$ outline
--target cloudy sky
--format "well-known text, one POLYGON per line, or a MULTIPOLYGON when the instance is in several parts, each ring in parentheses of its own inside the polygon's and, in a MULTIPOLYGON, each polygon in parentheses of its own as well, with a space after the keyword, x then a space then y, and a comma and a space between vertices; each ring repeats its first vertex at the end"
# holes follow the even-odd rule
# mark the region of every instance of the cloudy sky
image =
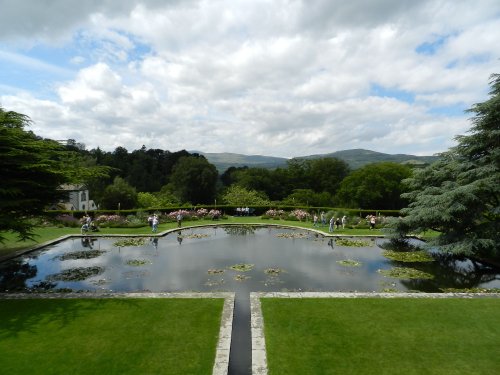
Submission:
POLYGON ((288 157, 362 148, 383 152, 428 155, 443 151, 454 144, 454 136, 465 133, 470 126, 466 109, 488 97, 489 74, 500 73, 500 1, 496 0, 202 0, 0 0, 0 107, 29 115, 33 122, 31 128, 36 134, 53 139, 74 139, 90 148, 99 147, 110 152, 120 145, 131 151, 143 146, 174 151, 183 149, 210 152, 230 152, 288 157))

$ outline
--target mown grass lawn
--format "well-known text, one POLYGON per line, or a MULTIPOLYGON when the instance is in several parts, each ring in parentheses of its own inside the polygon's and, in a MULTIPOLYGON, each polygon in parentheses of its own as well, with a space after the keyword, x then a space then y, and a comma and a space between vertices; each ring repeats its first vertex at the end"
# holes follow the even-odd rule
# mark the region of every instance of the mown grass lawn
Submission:
POLYGON ((223 303, 223 299, 128 299, 50 299, 0 300, 0 373, 12 375, 19 374, 72 374, 76 375, 91 374, 212 374, 223 303))
POLYGON ((464 299, 412 299, 408 298, 388 299, 361 298, 351 299, 284 299, 262 298, 261 302, 264 318, 269 374, 392 374, 396 375, 423 374, 482 374, 486 375, 500 374, 500 298, 464 299))
MULTIPOLYGON (((14 234, 10 232, 1 232, 2 236, 5 237, 5 241, 0 244, 0 257, 53 240, 65 235, 80 235, 80 228, 62 227, 37 227, 34 231, 34 239, 20 242, 14 234)), ((313 228, 312 223, 308 222, 263 219, 253 216, 245 217, 239 217, 229 216, 225 219, 216 221, 210 220, 205 220, 183 221, 182 227, 193 226, 201 226, 211 224, 260 224, 265 225, 272 224, 293 226, 301 228, 316 229, 328 234, 328 226, 313 228)), ((144 227, 134 228, 101 228, 97 235, 103 235, 119 234, 130 235, 151 235, 151 228, 146 225, 144 227)), ((365 229, 347 229, 335 231, 333 234, 352 235, 383 235, 382 231, 378 229, 373 230, 365 229)), ((158 230, 159 233, 167 230, 177 228, 177 223, 172 222, 170 223, 160 223, 158 230)))

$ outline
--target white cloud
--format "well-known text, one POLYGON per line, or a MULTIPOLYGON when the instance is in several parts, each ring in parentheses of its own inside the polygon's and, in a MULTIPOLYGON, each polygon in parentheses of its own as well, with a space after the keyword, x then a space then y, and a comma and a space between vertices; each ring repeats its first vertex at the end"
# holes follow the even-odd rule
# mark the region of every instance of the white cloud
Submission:
MULTIPOLYGON (((217 0, 183 1, 74 1, 52 1, 51 14, 36 3, 28 10, 27 1, 11 2, 0 17, 0 38, 6 46, 62 43, 74 52, 67 62, 81 68, 76 76, 53 84, 56 88, 54 101, 41 100, 37 92, 16 94, 12 83, 4 84, 10 95, 0 97, 2 105, 30 115, 41 135, 75 139, 92 147, 111 149, 120 145, 130 149, 146 146, 174 150, 182 149, 290 156, 332 152, 336 150, 360 147, 386 152, 431 153, 443 151, 453 144, 453 137, 467 129, 466 115, 457 115, 456 108, 467 107, 486 98, 488 76, 499 68, 496 46, 500 44, 500 3, 493 1, 431 1, 389 0, 379 1, 217 0), (29 26, 15 25, 10 18, 23 13, 33 18, 29 26), (378 96, 371 89, 375 85, 386 92, 378 96), (419 46, 428 46, 429 53, 418 52, 419 46), (447 115, 443 106, 456 109, 447 115)), ((0 59, 19 59, 25 66, 32 65, 43 71, 65 69, 37 58, 28 58, 9 47, 0 53, 0 59)))

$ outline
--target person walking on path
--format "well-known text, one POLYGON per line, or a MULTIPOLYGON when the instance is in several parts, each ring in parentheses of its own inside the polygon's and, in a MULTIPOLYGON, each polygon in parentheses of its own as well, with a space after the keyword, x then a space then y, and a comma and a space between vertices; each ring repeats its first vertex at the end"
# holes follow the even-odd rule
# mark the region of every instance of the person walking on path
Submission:
POLYGON ((318 225, 318 215, 317 217, 316 212, 313 216, 313 227, 317 227, 318 225))
POLYGON ((152 232, 155 233, 157 232, 157 229, 159 222, 158 216, 156 214, 153 216, 152 223, 152 232))
POLYGON ((376 221, 376 217, 372 215, 370 219, 370 230, 375 229, 376 221))
POLYGON ((329 222, 329 231, 330 233, 334 231, 334 216, 332 216, 329 222))
POLYGON ((179 228, 180 228, 182 224, 182 220, 183 218, 181 213, 179 212, 176 217, 177 223, 179 228))
POLYGON ((342 229, 345 229, 345 226, 347 221, 347 217, 348 216, 344 215, 341 220, 342 225, 342 229))
POLYGON ((325 226, 326 224, 326 216, 323 210, 320 215, 322 226, 325 226))

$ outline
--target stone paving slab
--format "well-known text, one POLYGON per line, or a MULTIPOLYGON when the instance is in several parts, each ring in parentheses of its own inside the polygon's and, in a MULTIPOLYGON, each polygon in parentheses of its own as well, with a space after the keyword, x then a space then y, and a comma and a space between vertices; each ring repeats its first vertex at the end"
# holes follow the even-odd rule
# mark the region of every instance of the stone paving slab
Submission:
POLYGON ((351 293, 335 292, 250 292, 251 314, 252 355, 252 374, 257 375, 267 375, 268 373, 264 329, 264 321, 260 301, 261 298, 500 298, 500 293, 373 293, 357 292, 351 293))
POLYGON ((86 292, 82 293, 0 293, 0 299, 54 299, 103 298, 201 298, 223 298, 224 302, 218 340, 216 348, 216 355, 212 373, 214 375, 227 375, 229 367, 229 360, 231 341, 235 294, 226 292, 206 293, 145 293, 141 292, 133 293, 95 293, 86 292))

